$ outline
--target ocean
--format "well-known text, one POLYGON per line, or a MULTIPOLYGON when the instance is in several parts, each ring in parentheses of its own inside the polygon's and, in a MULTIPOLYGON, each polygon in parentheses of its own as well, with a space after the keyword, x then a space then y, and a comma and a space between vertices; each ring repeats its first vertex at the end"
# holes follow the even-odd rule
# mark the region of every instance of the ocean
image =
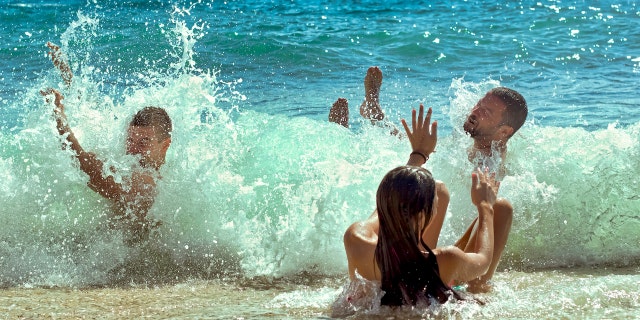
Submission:
POLYGON ((425 166, 451 191, 451 201, 439 245, 453 244, 475 216, 469 197, 471 165, 465 152, 472 141, 461 129, 469 109, 492 87, 505 86, 518 90, 528 101, 529 115, 524 127, 508 142, 507 171, 498 193, 514 205, 514 223, 491 293, 478 295, 486 304, 448 304, 442 307, 390 310, 374 306, 353 311, 347 318, 627 319, 636 318, 640 307, 640 63, 640 6, 634 1, 413 1, 163 1, 0 1, 0 179, 0 318, 61 318, 292 319, 332 317, 332 307, 348 281, 342 234, 351 223, 368 217, 374 208, 377 185, 388 170, 405 163, 411 150, 408 142, 362 120, 357 111, 364 95, 363 77, 370 66, 379 66, 384 75, 380 98, 388 122, 397 126, 421 103, 433 108, 433 118, 440 123, 437 151, 425 166), (50 87, 62 90, 70 124, 84 148, 95 152, 110 165, 125 171, 132 159, 124 153, 126 127, 132 114, 145 105, 165 107, 175 124, 154 207, 148 213, 164 223, 144 245, 130 247, 123 243, 122 235, 106 228, 109 204, 86 186, 87 179, 69 153, 61 150, 51 109, 39 92, 50 87), (74 73, 73 84, 67 89, 47 55, 47 40, 62 46, 74 73), (350 129, 327 121, 329 108, 341 96, 350 102, 350 129))

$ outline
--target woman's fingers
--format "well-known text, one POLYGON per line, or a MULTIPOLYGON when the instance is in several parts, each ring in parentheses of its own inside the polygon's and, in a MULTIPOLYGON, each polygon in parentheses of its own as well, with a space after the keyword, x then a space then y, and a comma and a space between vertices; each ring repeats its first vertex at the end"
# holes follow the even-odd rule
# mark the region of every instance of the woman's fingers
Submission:
POLYGON ((407 124, 406 120, 404 119, 402 119, 401 122, 409 139, 411 139, 412 133, 407 124))
MULTIPOLYGON (((431 122, 432 112, 432 108, 429 108, 428 107, 426 116, 425 121, 424 123, 428 126, 431 122)), ((423 108, 423 106, 421 103, 421 108, 423 108)))
POLYGON ((418 128, 422 129, 423 128, 424 120, 424 108, 423 104, 420 104, 419 107, 419 114, 417 124, 418 128))
POLYGON ((417 124, 416 114, 416 110, 414 109, 412 109, 412 130, 414 130, 415 131, 417 124))

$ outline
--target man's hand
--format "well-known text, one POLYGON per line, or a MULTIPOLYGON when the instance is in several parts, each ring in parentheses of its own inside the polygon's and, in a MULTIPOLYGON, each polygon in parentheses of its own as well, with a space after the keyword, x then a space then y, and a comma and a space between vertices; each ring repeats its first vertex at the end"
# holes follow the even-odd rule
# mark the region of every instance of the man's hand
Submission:
POLYGON ((476 172, 472 173, 472 178, 471 195, 472 201, 474 205, 478 206, 484 201, 493 206, 496 201, 496 197, 500 183, 495 180, 495 174, 489 174, 486 168, 484 174, 481 169, 478 168, 476 172))
POLYGON ((426 162, 429 156, 435 149, 437 141, 437 121, 431 122, 432 109, 430 107, 427 112, 426 118, 423 117, 424 112, 424 108, 422 104, 420 105, 417 117, 415 108, 412 111, 412 130, 410 130, 405 120, 402 118, 402 123, 405 129, 408 138, 411 144, 413 152, 421 154, 426 162))
POLYGON ((51 51, 47 53, 50 57, 55 67, 56 67, 60 70, 62 79, 68 87, 71 83, 73 75, 70 68, 58 46, 48 41, 46 45, 51 51))

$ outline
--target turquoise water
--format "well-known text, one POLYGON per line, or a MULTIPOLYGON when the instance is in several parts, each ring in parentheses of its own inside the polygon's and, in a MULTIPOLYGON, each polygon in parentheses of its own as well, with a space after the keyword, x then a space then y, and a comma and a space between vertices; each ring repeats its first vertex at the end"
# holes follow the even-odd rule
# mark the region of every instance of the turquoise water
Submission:
MULTIPOLYGON (((379 65, 385 74, 381 98, 388 119, 395 124, 421 102, 432 107, 441 127, 438 150, 426 166, 448 184, 452 199, 440 244, 451 244, 474 217, 468 196, 470 166, 465 151, 471 140, 460 131, 469 108, 489 89, 500 84, 517 89, 526 97, 531 111, 527 123, 509 143, 508 171, 499 193, 511 201, 516 209, 513 228, 500 270, 513 270, 499 278, 503 291, 495 296, 490 311, 503 309, 517 299, 518 291, 508 291, 509 284, 519 283, 521 273, 540 270, 553 281, 584 282, 548 271, 557 268, 635 268, 639 265, 638 230, 640 226, 640 118, 638 82, 640 75, 640 9, 632 1, 570 2, 511 2, 503 4, 465 1, 404 3, 283 1, 263 2, 166 3, 140 1, 114 2, 1 2, 0 34, 6 45, 0 49, 0 109, 0 175, 3 181, 0 194, 0 285, 81 287, 135 283, 171 283, 192 278, 257 277, 344 277, 347 271, 341 237, 348 225, 371 214, 376 187, 385 172, 407 160, 409 143, 359 121, 356 110, 363 96, 363 76, 370 65, 379 65), (147 246, 129 249, 118 235, 104 230, 108 205, 85 186, 87 179, 67 153, 60 150, 50 110, 38 92, 45 87, 63 88, 59 77, 46 56, 46 40, 63 45, 75 74, 73 87, 64 90, 71 124, 86 150, 92 150, 123 171, 132 160, 123 154, 124 134, 129 117, 143 105, 164 106, 174 120, 175 131, 152 214, 165 223, 147 246), (338 96, 351 100, 352 130, 326 122, 328 109, 338 96)), ((639 283, 632 273, 614 279, 599 272, 595 277, 601 300, 620 288, 620 282, 639 283)), ((598 315, 585 297, 573 309, 557 310, 555 314, 570 314, 575 310, 598 315)), ((624 306, 637 307, 637 300, 623 298, 624 306)), ((312 305, 314 295, 298 303, 312 305)), ((536 304, 523 304, 538 311, 545 310, 536 304)))

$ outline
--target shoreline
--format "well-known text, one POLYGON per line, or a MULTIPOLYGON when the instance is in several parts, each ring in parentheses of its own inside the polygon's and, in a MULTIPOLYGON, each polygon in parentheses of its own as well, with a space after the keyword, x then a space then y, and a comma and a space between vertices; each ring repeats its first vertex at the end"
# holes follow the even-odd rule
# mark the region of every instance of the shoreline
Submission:
MULTIPOLYGON (((2 288, 0 314, 6 318, 32 318, 55 319, 103 318, 112 319, 125 317, 134 318, 154 317, 167 318, 326 318, 330 316, 332 303, 339 294, 347 278, 337 277, 314 277, 305 281, 302 277, 288 280, 242 279, 191 280, 176 284, 150 286, 136 285, 128 287, 75 288, 53 287, 22 287, 2 288)), ((576 315, 591 317, 618 315, 632 315, 639 306, 638 295, 640 280, 640 265, 621 268, 595 268, 589 267, 537 270, 532 272, 518 271, 497 272, 495 280, 496 291, 478 296, 488 302, 485 307, 454 310, 455 314, 465 316, 470 311, 476 316, 498 318, 509 315, 521 318, 535 318, 536 314, 561 316, 576 315), (585 287, 584 283, 591 283, 593 287, 585 287), (545 296, 554 298, 550 301, 545 296)))

